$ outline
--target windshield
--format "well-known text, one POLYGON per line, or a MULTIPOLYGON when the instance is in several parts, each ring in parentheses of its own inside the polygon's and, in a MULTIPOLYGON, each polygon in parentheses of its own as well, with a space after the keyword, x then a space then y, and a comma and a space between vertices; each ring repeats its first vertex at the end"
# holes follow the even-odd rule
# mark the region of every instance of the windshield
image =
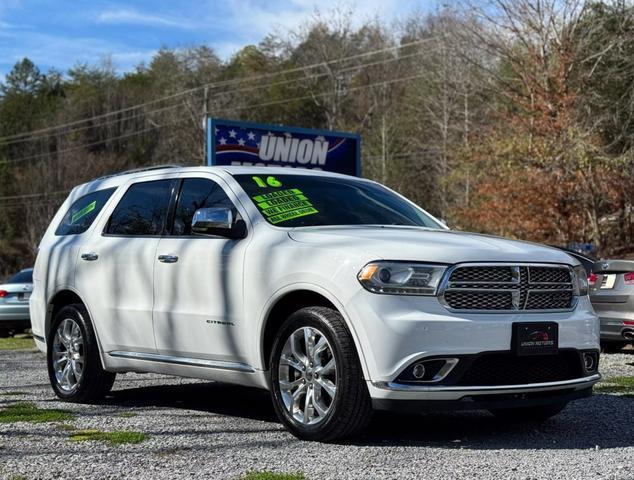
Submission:
POLYGON ((436 221, 422 211, 389 190, 377 184, 353 179, 310 175, 293 175, 257 176, 240 174, 234 176, 268 222, 277 226, 290 227, 341 225, 397 225, 442 228, 436 221))
POLYGON ((9 280, 5 283, 9 284, 32 283, 32 269, 28 269, 19 272, 13 276, 9 278, 9 280))

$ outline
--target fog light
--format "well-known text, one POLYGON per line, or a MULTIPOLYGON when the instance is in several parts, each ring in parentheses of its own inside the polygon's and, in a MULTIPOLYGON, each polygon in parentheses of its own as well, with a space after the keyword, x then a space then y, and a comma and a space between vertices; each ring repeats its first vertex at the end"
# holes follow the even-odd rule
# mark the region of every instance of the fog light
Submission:
POLYGON ((424 377, 426 370, 425 371, 425 366, 423 364, 419 363, 414 366, 412 371, 412 375, 417 379, 421 379, 424 377))
POLYGON ((592 371, 596 370, 597 365, 596 354, 592 353, 585 353, 583 354, 584 358, 584 366, 586 371, 592 371))

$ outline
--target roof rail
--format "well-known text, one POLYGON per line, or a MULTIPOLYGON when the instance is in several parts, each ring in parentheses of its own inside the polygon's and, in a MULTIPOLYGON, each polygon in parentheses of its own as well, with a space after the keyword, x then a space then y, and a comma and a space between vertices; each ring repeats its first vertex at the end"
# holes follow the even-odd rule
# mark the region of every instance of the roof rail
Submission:
POLYGON ((157 165, 137 168, 114 173, 102 176, 97 178, 93 181, 101 180, 122 175, 157 170, 175 168, 179 168, 184 165, 178 164, 165 164, 163 165, 157 165))

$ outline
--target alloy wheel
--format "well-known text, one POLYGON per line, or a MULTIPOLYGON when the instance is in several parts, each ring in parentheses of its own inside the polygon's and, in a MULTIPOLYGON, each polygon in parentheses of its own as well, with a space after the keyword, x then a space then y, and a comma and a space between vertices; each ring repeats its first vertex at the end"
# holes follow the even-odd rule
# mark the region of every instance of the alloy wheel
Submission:
POLYGON ((53 340, 53 350, 52 354, 53 368, 58 385, 66 393, 72 392, 76 389, 82 378, 85 362, 84 341, 82 333, 78 323, 69 317, 60 322, 53 340))
POLYGON ((294 331, 285 342, 281 354, 279 365, 279 387, 285 407, 290 416, 300 423, 306 425, 317 425, 326 419, 333 406, 337 393, 337 366, 332 347, 323 333, 314 327, 303 327, 294 331))

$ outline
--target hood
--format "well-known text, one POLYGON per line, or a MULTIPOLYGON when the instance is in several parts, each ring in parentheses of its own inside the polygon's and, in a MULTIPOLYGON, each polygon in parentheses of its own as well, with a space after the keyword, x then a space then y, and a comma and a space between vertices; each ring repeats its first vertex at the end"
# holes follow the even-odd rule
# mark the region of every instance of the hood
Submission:
POLYGON ((357 251, 366 251, 375 259, 431 262, 453 264, 463 262, 514 262, 579 264, 578 262, 561 250, 532 243, 479 234, 446 230, 436 230, 417 227, 387 226, 330 226, 326 227, 309 227, 293 229, 289 233, 290 238, 297 242, 335 248, 348 247, 357 251))

